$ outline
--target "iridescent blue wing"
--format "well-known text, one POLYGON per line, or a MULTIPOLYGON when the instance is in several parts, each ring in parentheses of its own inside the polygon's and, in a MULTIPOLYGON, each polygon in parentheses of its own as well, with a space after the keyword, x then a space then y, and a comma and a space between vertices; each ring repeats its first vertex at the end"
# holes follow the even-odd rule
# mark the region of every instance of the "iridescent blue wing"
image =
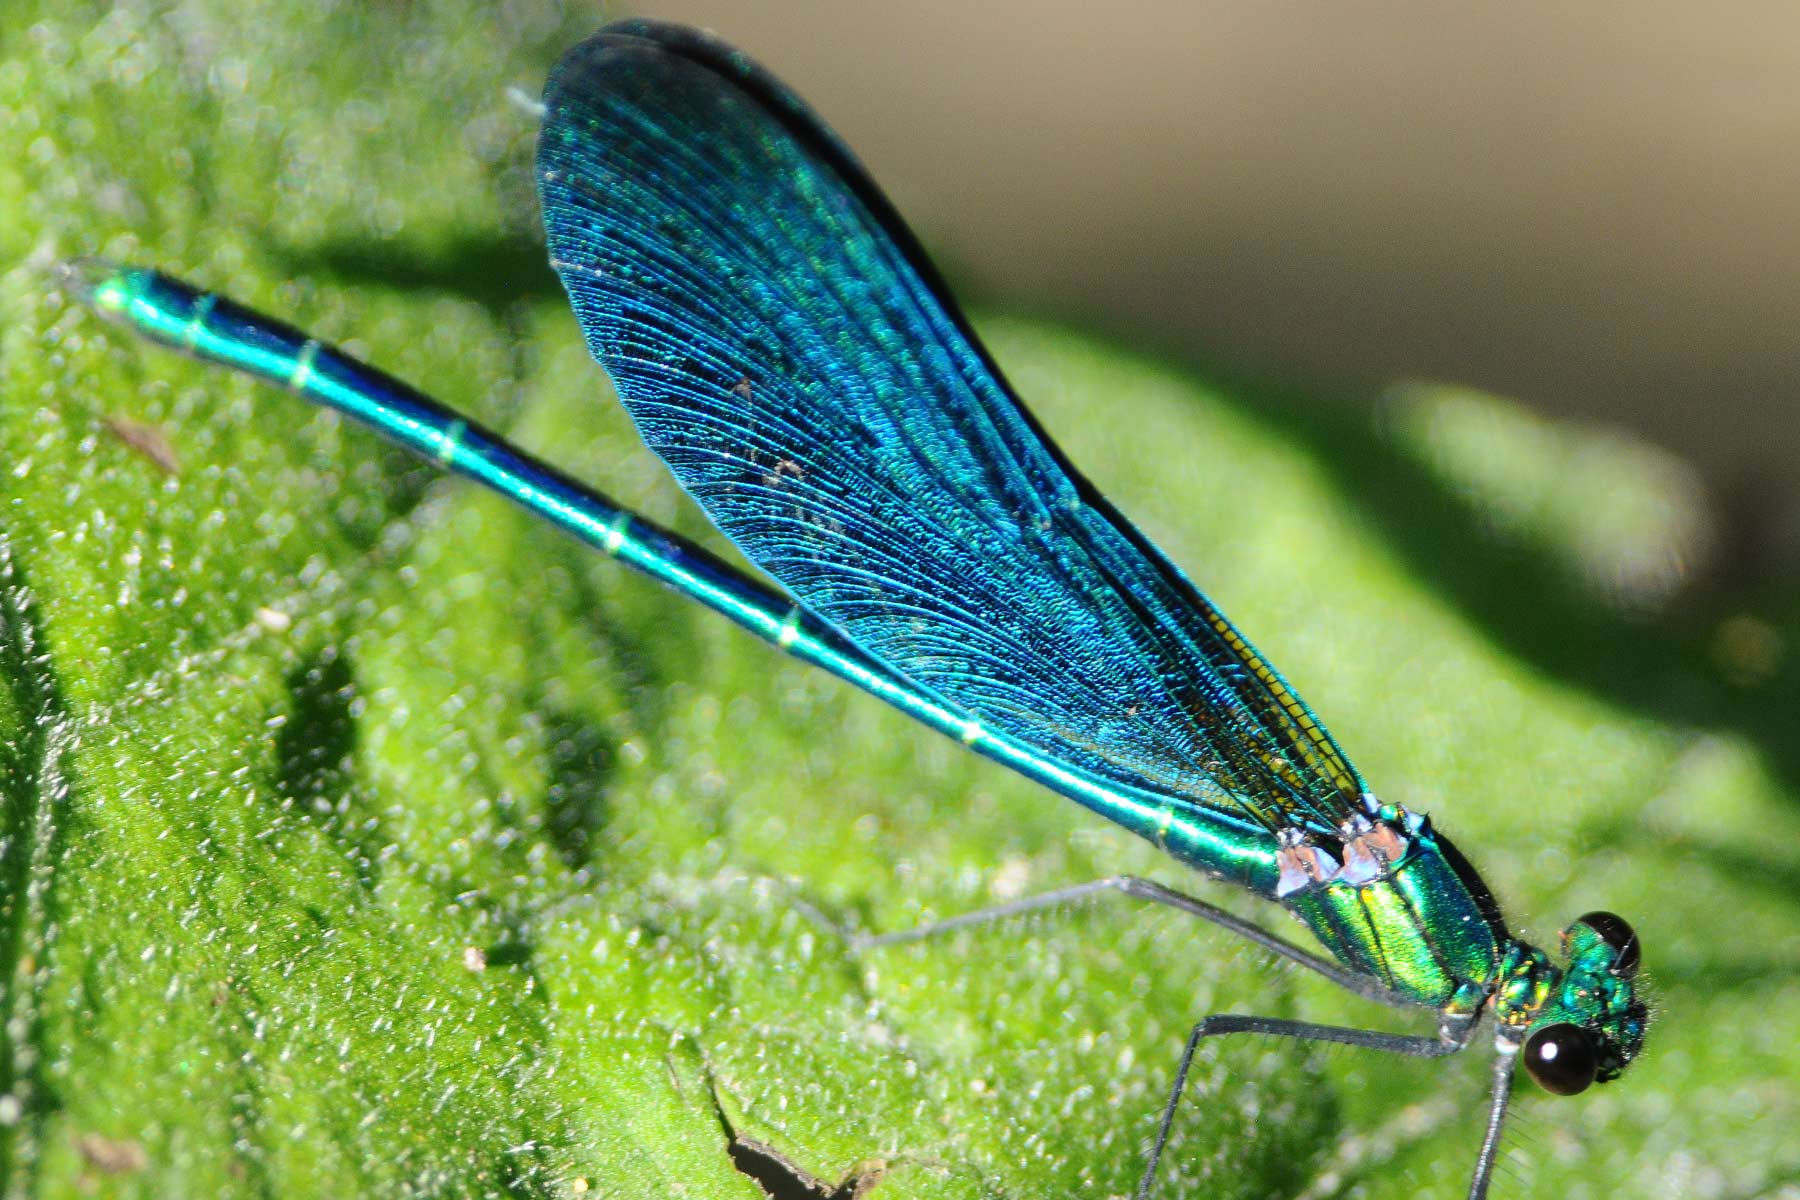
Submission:
POLYGON ((728 537, 804 606, 917 685, 1025 743, 1102 779, 1244 814, 1270 828, 1297 822, 1331 831, 1363 790, 1352 766, 1294 692, 1184 576, 1072 469, 1014 397, 903 223, 843 145, 794 95, 738 53, 697 33, 649 22, 611 26, 564 56, 549 81, 537 163, 550 253, 587 337, 647 441, 728 537))

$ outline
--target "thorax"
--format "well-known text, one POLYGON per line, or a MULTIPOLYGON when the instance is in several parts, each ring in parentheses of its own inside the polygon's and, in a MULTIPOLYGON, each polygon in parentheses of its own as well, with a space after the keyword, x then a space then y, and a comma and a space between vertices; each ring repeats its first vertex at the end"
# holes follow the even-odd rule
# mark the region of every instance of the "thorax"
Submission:
POLYGON ((1490 893, 1461 854, 1420 815, 1370 800, 1367 815, 1346 822, 1335 840, 1290 830, 1283 832, 1277 898, 1309 927, 1334 958, 1348 968, 1378 979, 1395 994, 1441 1011, 1472 1015, 1513 974, 1533 975, 1524 961, 1507 965, 1520 951, 1508 936, 1490 893))

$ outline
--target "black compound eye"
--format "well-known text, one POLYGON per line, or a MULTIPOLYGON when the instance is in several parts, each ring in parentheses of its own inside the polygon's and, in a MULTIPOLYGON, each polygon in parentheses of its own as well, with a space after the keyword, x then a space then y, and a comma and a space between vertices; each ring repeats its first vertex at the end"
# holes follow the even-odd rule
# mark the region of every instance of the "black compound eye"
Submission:
POLYGON ((1615 953, 1613 973, 1621 978, 1631 979, 1637 974, 1641 960, 1639 940, 1630 924, 1615 914, 1603 910, 1584 914, 1579 921, 1593 929, 1615 953))
POLYGON ((1574 1095, 1586 1090, 1596 1079, 1598 1064, 1592 1038, 1580 1027, 1565 1022, 1545 1027, 1530 1036, 1524 1046, 1524 1065, 1534 1081, 1545 1090, 1556 1095, 1574 1095))

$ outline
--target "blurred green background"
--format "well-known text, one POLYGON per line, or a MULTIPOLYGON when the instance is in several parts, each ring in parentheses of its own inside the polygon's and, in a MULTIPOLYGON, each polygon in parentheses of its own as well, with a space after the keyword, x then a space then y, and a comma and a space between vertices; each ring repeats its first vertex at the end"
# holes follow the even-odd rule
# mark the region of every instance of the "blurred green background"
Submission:
MULTIPOLYGON (((1156 853, 568 544, 531 521, 274 392, 130 342, 52 292, 50 265, 87 252, 156 264, 285 316, 424 386, 659 519, 706 538, 705 525, 630 432, 541 259, 531 187, 532 118, 507 92, 535 93, 555 56, 601 21, 597 10, 533 3, 43 5, 11 1, 0 19, 0 788, 0 1177, 9 1195, 742 1196, 838 1195, 1012 1197, 1129 1194, 1179 1045, 1193 1019, 1219 1009, 1406 1026, 1178 917, 1111 903, 906 949, 853 953, 833 927, 890 929, 1030 891, 1129 870, 1185 883, 1156 853)), ((1480 866, 1521 933, 1545 942, 1579 912, 1610 907, 1640 928, 1658 1016, 1646 1054, 1623 1081, 1570 1101, 1521 1091, 1495 1195, 1783 1196, 1798 1190, 1800 783, 1800 605, 1793 586, 1697 573, 1716 535, 1700 475, 1662 450, 1463 388, 1274 384, 1222 359, 1121 345, 1022 312, 995 292, 976 315, 1002 363, 1063 446, 1285 668, 1385 798, 1427 809, 1480 866)), ((1479 1139, 1486 1052, 1428 1065, 1249 1041, 1203 1054, 1159 1196, 1262 1197, 1457 1195, 1479 1139)), ((1199 892, 1293 935, 1282 916, 1200 883, 1199 892)))

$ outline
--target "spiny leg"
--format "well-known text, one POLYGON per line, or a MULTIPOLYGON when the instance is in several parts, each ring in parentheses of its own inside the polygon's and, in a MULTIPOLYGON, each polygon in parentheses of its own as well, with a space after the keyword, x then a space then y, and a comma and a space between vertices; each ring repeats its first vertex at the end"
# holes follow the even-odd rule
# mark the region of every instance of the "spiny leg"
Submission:
POLYGON ((1468 1200, 1485 1200, 1494 1166, 1497 1160, 1499 1144, 1513 1085, 1515 1059, 1519 1049, 1519 1043, 1504 1036, 1496 1038, 1496 1055, 1494 1060, 1490 1107, 1485 1134, 1468 1194, 1468 1200))
MULTIPOLYGON (((1148 1200, 1199 1043, 1206 1037, 1237 1033, 1253 1033, 1361 1047, 1420 1058, 1441 1058, 1466 1048, 1477 1022, 1471 1019, 1445 1024, 1438 1037, 1403 1035, 1277 1018, 1223 1014, 1206 1017, 1194 1026, 1179 1061, 1172 1088, 1136 1193, 1136 1200, 1148 1200)), ((1498 1123, 1491 1118, 1490 1138, 1497 1143, 1498 1123)), ((1481 1200, 1472 1190, 1471 1200, 1481 1200)))
POLYGON ((852 943, 862 949, 920 940, 937 934, 1008 919, 1051 908, 1067 905, 1101 894, 1117 894, 1168 906, 1216 925, 1329 980, 1356 995, 1396 1007, 1411 1007, 1410 1003, 1393 995, 1376 981, 1348 971, 1222 909, 1158 883, 1137 876, 1121 875, 1050 891, 928 923, 905 930, 877 935, 852 935, 852 943))

